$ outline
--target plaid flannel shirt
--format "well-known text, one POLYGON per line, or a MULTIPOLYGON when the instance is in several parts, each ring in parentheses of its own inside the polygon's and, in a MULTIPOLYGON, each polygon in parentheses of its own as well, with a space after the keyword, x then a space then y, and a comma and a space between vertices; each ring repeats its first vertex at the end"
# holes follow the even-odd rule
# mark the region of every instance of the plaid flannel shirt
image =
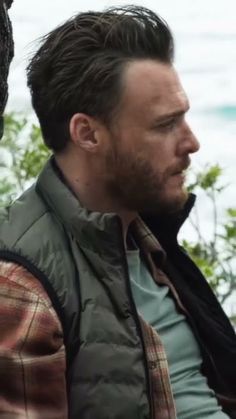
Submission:
MULTIPOLYGON (((0 320, 1 324, 0 345, 0 417, 7 419, 64 419, 68 418, 67 409, 66 380, 66 361, 62 327, 49 298, 39 281, 35 278, 23 267, 10 262, 0 261, 0 320)), ((171 387, 166 354, 160 338, 155 330, 140 317, 150 375, 153 419, 176 419, 176 412, 171 387)), ((183 308, 177 294, 169 280, 160 268, 165 255, 158 242, 144 223, 138 218, 132 225, 132 233, 144 256, 155 281, 169 286, 178 304, 183 308), (159 260, 159 268, 152 260, 155 252, 155 260, 159 260)))

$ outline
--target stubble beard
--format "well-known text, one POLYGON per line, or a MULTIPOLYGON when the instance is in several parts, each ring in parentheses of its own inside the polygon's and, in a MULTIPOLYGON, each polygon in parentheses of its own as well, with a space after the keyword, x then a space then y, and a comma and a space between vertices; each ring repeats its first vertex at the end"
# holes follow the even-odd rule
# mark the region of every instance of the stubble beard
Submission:
POLYGON ((169 194, 166 186, 171 175, 171 168, 164 173, 154 171, 150 165, 149 161, 145 160, 141 155, 125 154, 121 153, 116 150, 112 150, 107 157, 107 169, 108 177, 106 180, 106 188, 109 195, 120 204, 121 207, 127 210, 142 213, 160 214, 177 212, 183 208, 188 198, 187 189, 178 187, 178 192, 169 194))

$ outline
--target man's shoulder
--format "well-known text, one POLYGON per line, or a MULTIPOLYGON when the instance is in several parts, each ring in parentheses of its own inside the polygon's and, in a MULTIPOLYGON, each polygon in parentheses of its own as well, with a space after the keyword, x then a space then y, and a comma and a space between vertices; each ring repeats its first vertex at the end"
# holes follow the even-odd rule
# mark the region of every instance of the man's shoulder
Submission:
POLYGON ((33 240, 37 237, 38 246, 40 246, 40 242, 43 237, 44 232, 52 232, 51 237, 58 237, 58 228, 59 224, 55 217, 41 198, 34 186, 32 186, 8 207, 0 209, 0 249, 13 249, 17 245, 24 242, 24 247, 27 246, 31 249, 34 244, 33 240))
POLYGON ((7 292, 9 297, 9 289, 13 297, 13 294, 17 299, 20 295, 24 296, 25 300, 30 301, 40 300, 42 304, 51 309, 52 304, 50 299, 48 295, 42 285, 40 281, 29 271, 23 266, 14 262, 7 261, 0 258, 0 273, 1 293, 4 293, 4 288, 7 292))
POLYGON ((35 184, 33 185, 25 191, 15 200, 9 205, 0 209, 0 222, 5 219, 16 222, 15 216, 17 215, 23 219, 29 220, 33 217, 37 219, 41 215, 47 212, 47 208, 44 202, 39 195, 36 190, 35 184), (13 219, 14 216, 14 221, 13 219))

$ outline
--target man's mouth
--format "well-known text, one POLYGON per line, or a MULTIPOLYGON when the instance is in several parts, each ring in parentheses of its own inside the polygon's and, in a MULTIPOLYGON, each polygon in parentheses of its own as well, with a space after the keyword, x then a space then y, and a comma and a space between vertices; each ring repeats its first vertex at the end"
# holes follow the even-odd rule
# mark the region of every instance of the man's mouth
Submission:
POLYGON ((182 165, 178 167, 176 171, 172 174, 175 175, 179 175, 186 176, 186 174, 190 166, 190 159, 188 159, 185 164, 182 165))
POLYGON ((177 172, 176 171, 173 175, 175 176, 180 175, 185 177, 187 172, 187 169, 182 169, 184 170, 181 170, 177 172))

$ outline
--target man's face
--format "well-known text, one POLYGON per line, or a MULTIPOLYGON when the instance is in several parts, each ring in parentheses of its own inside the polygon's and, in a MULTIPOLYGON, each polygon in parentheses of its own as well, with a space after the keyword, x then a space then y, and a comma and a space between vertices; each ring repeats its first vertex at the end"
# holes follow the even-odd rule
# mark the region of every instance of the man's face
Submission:
POLYGON ((185 114, 189 107, 187 98, 173 67, 153 60, 142 60, 129 63, 124 72, 123 91, 119 112, 109 132, 109 147, 106 154, 105 183, 108 193, 114 197, 124 209, 141 212, 152 212, 175 211, 183 207, 187 198, 187 192, 184 185, 185 178, 184 173, 190 163, 189 154, 198 151, 199 145, 197 141, 185 120, 185 114))

